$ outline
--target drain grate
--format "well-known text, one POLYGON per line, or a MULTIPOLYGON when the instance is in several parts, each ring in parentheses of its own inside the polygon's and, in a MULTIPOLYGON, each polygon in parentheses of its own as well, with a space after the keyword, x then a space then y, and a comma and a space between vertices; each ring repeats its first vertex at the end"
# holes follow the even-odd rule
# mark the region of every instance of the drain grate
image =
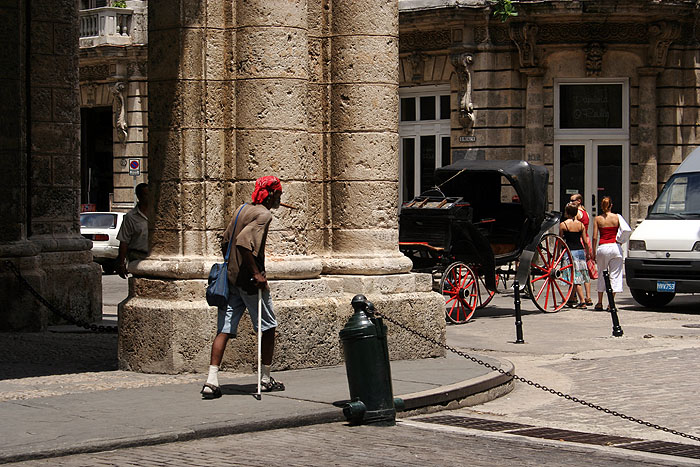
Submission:
POLYGON ((602 434, 590 433, 551 428, 529 428, 520 430, 510 431, 510 433, 520 435, 538 438, 556 440, 575 442, 605 446, 609 446, 619 444, 624 444, 643 440, 632 438, 606 435, 602 434))
POLYGON ((607 446, 644 452, 669 455, 696 459, 700 459, 700 446, 660 441, 646 441, 642 439, 583 432, 545 427, 535 427, 530 425, 469 417, 448 415, 439 415, 416 419, 423 422, 495 432, 504 432, 510 434, 543 439, 566 441, 594 445, 607 446))
POLYGON ((700 323, 694 323, 690 324, 683 324, 682 327, 689 328, 700 328, 700 323))
POLYGON ((420 419, 421 422, 425 422, 453 426, 476 429, 486 431, 503 431, 527 428, 532 426, 517 423, 467 417, 443 415, 441 416, 434 416, 420 419))
POLYGON ((625 449, 677 456, 700 459, 700 446, 683 444, 679 443, 658 441, 644 441, 644 442, 623 446, 618 446, 625 449))

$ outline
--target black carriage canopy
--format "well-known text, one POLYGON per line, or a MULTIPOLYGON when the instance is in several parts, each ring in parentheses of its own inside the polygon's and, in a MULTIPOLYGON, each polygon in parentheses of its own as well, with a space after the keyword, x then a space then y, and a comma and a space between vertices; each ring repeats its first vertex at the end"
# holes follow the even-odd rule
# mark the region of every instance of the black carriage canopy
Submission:
POLYGON ((435 176, 436 183, 446 196, 461 196, 465 201, 469 201, 472 206, 479 207, 484 211, 488 211, 490 206, 494 208, 500 203, 501 189, 501 176, 506 177, 517 193, 525 216, 535 221, 534 225, 539 225, 544 217, 547 206, 547 197, 548 171, 545 166, 533 165, 525 161, 515 160, 461 160, 449 165, 436 169, 435 176))

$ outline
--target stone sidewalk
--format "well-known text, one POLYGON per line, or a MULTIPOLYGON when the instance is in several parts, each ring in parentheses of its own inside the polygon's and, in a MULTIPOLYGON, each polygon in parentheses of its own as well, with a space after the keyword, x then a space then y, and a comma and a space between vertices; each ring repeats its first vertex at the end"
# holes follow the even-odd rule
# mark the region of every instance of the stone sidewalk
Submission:
MULTIPOLYGON (((225 396, 216 400, 202 400, 199 392, 205 375, 150 375, 117 371, 100 371, 58 374, 0 380, 0 416, 3 421, 0 431, 0 463, 200 438, 230 434, 343 420, 342 411, 332 403, 349 398, 344 366, 278 372, 274 375, 287 385, 287 391, 263 395, 261 402, 251 396, 256 390, 255 376, 223 373, 220 379, 225 396)), ((452 356, 445 358, 391 362, 394 394, 404 399, 407 409, 413 412, 485 402, 511 390, 508 377, 462 358, 452 356)), ((512 365, 505 359, 483 358, 503 371, 512 371, 512 365)))

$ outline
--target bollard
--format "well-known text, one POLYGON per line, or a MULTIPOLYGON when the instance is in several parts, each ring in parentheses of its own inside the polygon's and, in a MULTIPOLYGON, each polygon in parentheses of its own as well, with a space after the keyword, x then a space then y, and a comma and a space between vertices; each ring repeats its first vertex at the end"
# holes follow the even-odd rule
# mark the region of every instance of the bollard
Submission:
POLYGON ((342 342, 350 395, 350 401, 342 403, 344 416, 352 424, 366 423, 382 426, 395 426, 396 409, 393 394, 386 332, 387 328, 381 318, 373 316, 374 306, 362 295, 356 295, 351 302, 355 311, 339 334, 342 342))
POLYGON ((513 284, 514 292, 515 319, 516 333, 516 339, 515 343, 521 344, 524 343, 523 334, 522 323, 521 308, 520 291, 519 284, 516 279, 513 284))
POLYGON ((603 272, 606 289, 606 292, 608 299, 613 326, 613 337, 619 337, 623 336, 623 331, 619 322, 618 316, 611 284, 608 270, 604 270, 603 272))

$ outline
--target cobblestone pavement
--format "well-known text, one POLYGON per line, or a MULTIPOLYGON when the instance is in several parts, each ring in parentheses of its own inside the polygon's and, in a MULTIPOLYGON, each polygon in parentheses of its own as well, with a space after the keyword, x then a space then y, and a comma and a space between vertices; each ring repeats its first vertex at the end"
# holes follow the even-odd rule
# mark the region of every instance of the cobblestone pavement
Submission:
MULTIPOLYGON (((618 297, 620 319, 625 335, 619 338, 611 337, 611 319, 609 313, 568 309, 555 314, 530 313, 528 303, 524 301, 525 314, 523 318, 526 345, 513 344, 515 332, 512 308, 506 296, 496 300, 496 305, 465 326, 452 326, 448 331, 448 341, 464 350, 478 350, 479 354, 503 357, 513 361, 518 375, 624 414, 700 437, 700 420, 698 416, 696 391, 700 384, 700 374, 697 363, 700 359, 700 329, 685 326, 700 323, 700 297, 690 296, 678 297, 661 312, 645 311, 630 299, 627 293, 618 297)), ((499 419, 544 426, 693 444, 699 443, 633 423, 571 402, 518 382, 513 392, 503 397, 479 406, 460 410, 464 414, 475 416, 492 416, 499 419)))
POLYGON ((642 455, 609 448, 596 448, 538 442, 521 439, 509 440, 490 437, 477 437, 462 429, 420 428, 401 423, 395 427, 349 427, 339 423, 299 428, 243 434, 156 446, 81 455, 11 464, 15 466, 63 466, 67 467, 90 466, 223 466, 235 465, 256 466, 282 465, 289 466, 327 465, 350 466, 391 466, 464 465, 490 467, 495 465, 546 466, 621 466, 628 465, 661 466, 683 465, 685 461, 650 455, 642 455))

